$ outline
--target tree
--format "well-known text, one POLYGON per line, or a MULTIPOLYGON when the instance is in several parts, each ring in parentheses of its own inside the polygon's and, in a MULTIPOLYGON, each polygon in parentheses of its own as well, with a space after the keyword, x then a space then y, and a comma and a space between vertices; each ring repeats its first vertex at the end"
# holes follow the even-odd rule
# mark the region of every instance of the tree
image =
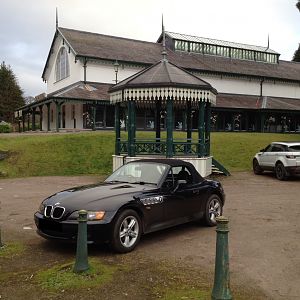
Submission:
MULTIPOLYGON (((299 62, 300 62, 300 43, 299 46, 297 50, 295 51, 292 61, 299 62)), ((298 0, 296 4, 297 9, 300 11, 300 0, 298 0)))
POLYGON ((300 62, 300 43, 299 46, 297 50, 295 52, 293 57, 293 61, 298 62, 300 62))
POLYGON ((14 111, 19 107, 25 104, 23 97, 23 92, 20 87, 18 83, 17 79, 10 66, 6 66, 4 61, 0 66, 0 121, 4 120, 4 121, 12 123, 14 116, 14 111))

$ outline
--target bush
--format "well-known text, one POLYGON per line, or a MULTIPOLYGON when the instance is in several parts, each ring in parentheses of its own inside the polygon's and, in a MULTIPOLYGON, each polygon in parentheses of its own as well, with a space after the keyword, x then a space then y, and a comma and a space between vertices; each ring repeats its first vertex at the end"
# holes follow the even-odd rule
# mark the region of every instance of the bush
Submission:
POLYGON ((0 121, 0 133, 8 133, 12 131, 12 127, 11 124, 10 124, 6 122, 2 121, 1 123, 0 121))

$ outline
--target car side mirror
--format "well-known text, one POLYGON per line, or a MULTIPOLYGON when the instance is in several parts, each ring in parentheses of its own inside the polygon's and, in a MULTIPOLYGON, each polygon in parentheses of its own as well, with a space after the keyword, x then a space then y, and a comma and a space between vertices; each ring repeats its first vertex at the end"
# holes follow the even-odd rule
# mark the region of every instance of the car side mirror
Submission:
POLYGON ((176 185, 173 191, 171 192, 174 193, 178 190, 178 189, 184 185, 188 184, 187 183, 187 181, 185 180, 178 180, 176 185))
POLYGON ((260 152, 265 152, 265 149, 261 149, 260 152))

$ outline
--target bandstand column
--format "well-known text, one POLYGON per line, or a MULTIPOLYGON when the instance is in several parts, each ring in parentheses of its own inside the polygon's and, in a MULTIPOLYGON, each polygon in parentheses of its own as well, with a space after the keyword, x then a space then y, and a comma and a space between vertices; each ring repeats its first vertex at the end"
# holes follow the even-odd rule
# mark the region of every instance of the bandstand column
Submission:
POLYGON ((186 116, 186 124, 187 140, 186 153, 189 153, 191 148, 192 134, 192 116, 191 101, 187 101, 186 116))
POLYGON ((135 102, 131 100, 129 101, 128 102, 128 154, 130 157, 134 157, 135 155, 135 132, 136 128, 135 121, 135 102))
POLYGON ((121 131, 120 120, 120 103, 116 103, 115 106, 115 153, 116 155, 120 155, 120 135, 121 131))
POLYGON ((205 155, 205 128, 204 124, 205 114, 205 102, 202 101, 198 103, 199 112, 198 115, 198 157, 204 157, 205 155))
POLYGON ((166 158, 173 157, 173 102, 171 98, 168 98, 167 101, 167 138, 166 153, 166 158))
POLYGON ((211 104, 212 103, 208 102, 206 104, 206 112, 205 129, 205 145, 206 147, 205 156, 210 156, 210 141, 211 123, 211 104))
POLYGON ((159 99, 157 102, 156 100, 156 104, 155 109, 156 107, 155 114, 155 122, 156 138, 156 142, 159 142, 161 137, 161 130, 160 126, 161 120, 161 102, 159 99))

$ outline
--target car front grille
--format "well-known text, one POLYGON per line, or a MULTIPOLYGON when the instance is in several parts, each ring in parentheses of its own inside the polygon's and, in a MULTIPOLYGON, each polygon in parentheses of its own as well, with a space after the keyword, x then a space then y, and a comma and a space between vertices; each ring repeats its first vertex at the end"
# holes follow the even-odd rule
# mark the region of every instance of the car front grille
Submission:
POLYGON ((59 207, 54 207, 52 213, 52 218, 55 219, 59 219, 63 216, 65 209, 66 208, 61 207, 57 206, 59 207))
POLYGON ((65 208, 60 206, 53 207, 52 205, 47 205, 44 212, 44 216, 47 218, 51 218, 50 217, 54 219, 61 219, 65 211, 65 208))
POLYGON ((44 213, 45 217, 50 217, 51 216, 51 212, 53 208, 51 205, 47 205, 49 206, 46 206, 44 213))

